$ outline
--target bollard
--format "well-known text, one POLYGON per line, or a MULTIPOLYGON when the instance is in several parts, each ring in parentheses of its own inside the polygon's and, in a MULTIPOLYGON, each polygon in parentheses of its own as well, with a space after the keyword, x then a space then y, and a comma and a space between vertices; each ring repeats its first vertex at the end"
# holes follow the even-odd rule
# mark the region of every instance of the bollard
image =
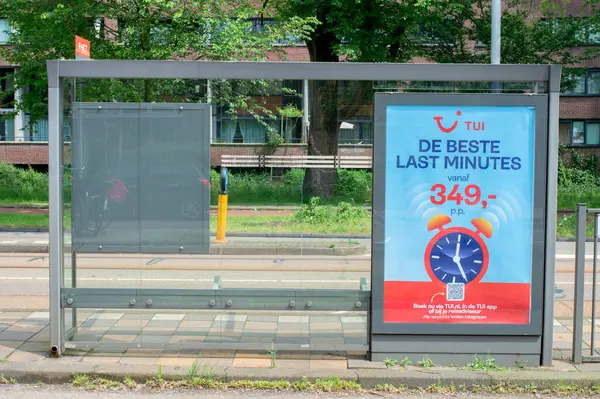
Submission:
POLYGON ((228 184, 228 172, 227 168, 221 168, 220 186, 220 190, 218 198, 217 225, 217 227, 215 243, 227 243, 226 236, 226 226, 227 212, 228 196, 227 192, 228 184))

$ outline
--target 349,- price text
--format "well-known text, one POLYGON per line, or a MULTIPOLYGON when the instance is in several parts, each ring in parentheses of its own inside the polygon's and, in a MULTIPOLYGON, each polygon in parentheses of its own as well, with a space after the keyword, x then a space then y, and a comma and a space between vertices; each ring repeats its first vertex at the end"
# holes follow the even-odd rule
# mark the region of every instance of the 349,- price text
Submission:
POLYGON ((487 208, 489 200, 494 200, 498 197, 493 194, 488 194, 486 199, 481 199, 486 197, 482 195, 481 188, 477 185, 473 184, 467 185, 462 191, 459 184, 454 184, 451 188, 441 184, 436 184, 431 187, 431 195, 430 197, 431 203, 438 206, 443 205, 447 202, 453 202, 460 206, 463 203, 469 206, 474 206, 480 204, 484 209, 487 208))

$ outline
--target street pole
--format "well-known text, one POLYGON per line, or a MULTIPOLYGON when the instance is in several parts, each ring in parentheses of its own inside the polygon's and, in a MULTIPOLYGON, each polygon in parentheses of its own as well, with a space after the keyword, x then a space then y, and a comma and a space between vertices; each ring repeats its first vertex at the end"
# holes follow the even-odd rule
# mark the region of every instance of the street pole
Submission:
MULTIPOLYGON (((501 50, 501 0, 492 0, 491 25, 491 64, 500 64, 501 50)), ((492 92, 499 93, 502 91, 501 82, 492 82, 492 92)))

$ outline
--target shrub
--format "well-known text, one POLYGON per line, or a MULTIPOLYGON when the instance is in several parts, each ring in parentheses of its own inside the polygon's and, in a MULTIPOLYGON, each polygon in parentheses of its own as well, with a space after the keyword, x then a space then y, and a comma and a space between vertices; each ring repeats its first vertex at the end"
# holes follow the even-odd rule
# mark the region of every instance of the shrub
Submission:
POLYGON ((337 181, 335 191, 335 195, 337 198, 361 204, 371 199, 372 179, 372 173, 365 170, 351 170, 339 169, 337 175, 337 181))
POLYGON ((46 202, 48 202, 48 174, 37 172, 31 168, 27 169, 22 169, 18 168, 13 165, 0 163, 0 197, 4 200, 46 202))

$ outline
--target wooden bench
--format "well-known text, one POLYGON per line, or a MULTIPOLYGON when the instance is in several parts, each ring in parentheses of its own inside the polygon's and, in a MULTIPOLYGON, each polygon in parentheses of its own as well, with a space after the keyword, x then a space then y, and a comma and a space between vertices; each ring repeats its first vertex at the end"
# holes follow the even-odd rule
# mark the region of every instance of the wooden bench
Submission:
POLYGON ((345 155, 331 156, 324 156, 302 155, 297 156, 289 155, 221 155, 221 166, 232 168, 241 168, 245 167, 252 168, 291 168, 304 169, 308 168, 331 169, 372 169, 372 160, 370 156, 349 156, 345 155))

